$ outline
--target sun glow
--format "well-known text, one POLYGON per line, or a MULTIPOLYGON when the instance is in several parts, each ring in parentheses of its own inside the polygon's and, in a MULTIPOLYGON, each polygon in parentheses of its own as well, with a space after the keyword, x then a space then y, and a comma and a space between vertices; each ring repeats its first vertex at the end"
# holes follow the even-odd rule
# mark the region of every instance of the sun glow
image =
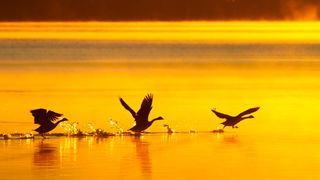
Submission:
POLYGON ((92 40, 126 41, 143 42, 172 42, 207 43, 315 43, 320 42, 320 22, 39 22, 25 22, 21 23, 13 22, 4 22, 0 24, 0 39, 69 39, 92 40))

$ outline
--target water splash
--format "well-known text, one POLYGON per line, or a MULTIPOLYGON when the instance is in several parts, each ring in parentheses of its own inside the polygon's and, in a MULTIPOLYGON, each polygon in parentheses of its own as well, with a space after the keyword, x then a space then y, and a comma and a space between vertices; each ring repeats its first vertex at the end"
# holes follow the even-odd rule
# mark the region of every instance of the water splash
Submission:
POLYGON ((80 123, 76 122, 69 122, 65 121, 65 122, 60 123, 60 125, 64 130, 64 132, 68 135, 77 135, 82 134, 81 130, 78 128, 78 124, 80 123))
POLYGON ((15 139, 33 139, 34 137, 35 136, 31 133, 20 133, 14 132, 16 133, 6 134, 0 134, 0 139, 4 140, 15 139))
POLYGON ((93 131, 92 132, 88 134, 91 135, 99 137, 104 137, 111 136, 115 135, 115 134, 107 132, 100 128, 96 128, 90 123, 88 123, 89 128, 93 131))
POLYGON ((211 132, 215 133, 224 133, 224 131, 221 127, 217 126, 218 127, 211 132))
POLYGON ((122 128, 119 126, 117 121, 110 118, 109 120, 109 124, 110 124, 112 129, 115 129, 117 134, 122 134, 123 132, 123 128, 122 128))
POLYGON ((90 123, 88 123, 88 125, 91 131, 92 130, 94 133, 96 130, 94 127, 91 123, 90 123))
POLYGON ((197 131, 195 129, 191 128, 189 131, 189 133, 196 133, 197 131))

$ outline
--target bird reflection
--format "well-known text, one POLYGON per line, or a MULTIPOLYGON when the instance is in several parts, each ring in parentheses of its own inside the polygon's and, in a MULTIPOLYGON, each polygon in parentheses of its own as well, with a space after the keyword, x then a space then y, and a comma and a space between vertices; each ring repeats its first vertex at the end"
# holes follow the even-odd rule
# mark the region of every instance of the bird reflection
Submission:
POLYGON ((151 94, 147 94, 143 100, 143 101, 139 110, 137 113, 125 103, 125 102, 121 97, 120 100, 121 104, 125 107, 124 108, 128 110, 132 115, 135 120, 136 124, 136 125, 131 128, 130 130, 136 132, 140 132, 145 130, 150 127, 153 123, 154 121, 159 120, 163 120, 163 118, 161 116, 154 119, 150 121, 148 121, 148 117, 152 108, 153 95, 151 94))
POLYGON ((136 149, 137 159, 139 160, 142 173, 144 178, 147 179, 151 179, 152 171, 152 166, 149 153, 149 143, 145 141, 142 141, 142 137, 135 136, 131 138, 133 139, 132 140, 136 145, 136 149))
POLYGON ((47 168, 51 168, 57 166, 59 163, 59 152, 58 148, 51 144, 47 143, 46 143, 43 141, 40 142, 40 143, 36 145, 33 157, 33 163, 36 167, 47 168))
POLYGON ((223 129, 224 128, 227 126, 231 126, 233 128, 237 128, 239 127, 235 126, 236 124, 245 119, 252 118, 254 118, 255 117, 251 115, 249 116, 244 116, 250 114, 257 111, 260 107, 254 107, 256 108, 251 108, 241 113, 236 116, 232 116, 228 115, 218 112, 217 111, 213 109, 212 112, 214 112, 217 117, 224 119, 227 121, 220 123, 224 125, 223 129))
POLYGON ((31 110, 30 112, 31 112, 34 117, 34 122, 35 124, 39 124, 41 126, 34 130, 35 131, 36 131, 44 137, 44 133, 48 132, 54 129, 60 122, 67 121, 67 119, 65 118, 61 119, 55 123, 53 122, 59 119, 64 114, 60 114, 50 110, 48 111, 45 109, 40 108, 40 109, 31 110))
POLYGON ((239 142, 238 136, 236 135, 224 135, 223 138, 223 142, 227 144, 238 144, 239 142))

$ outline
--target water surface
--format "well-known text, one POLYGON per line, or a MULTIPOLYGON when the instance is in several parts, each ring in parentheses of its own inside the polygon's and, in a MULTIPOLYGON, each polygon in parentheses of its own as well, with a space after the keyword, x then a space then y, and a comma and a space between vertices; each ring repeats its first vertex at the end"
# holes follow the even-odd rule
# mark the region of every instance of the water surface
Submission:
POLYGON ((1 111, 0 128, 2 132, 28 132, 35 128, 29 110, 41 107, 50 109, 63 113, 73 122, 78 122, 81 129, 86 129, 88 123, 92 123, 97 127, 108 128, 108 122, 110 118, 119 122, 123 129, 129 129, 133 123, 130 114, 119 104, 118 97, 123 97, 134 109, 138 109, 145 94, 154 93, 154 108, 151 113, 151 117, 162 115, 167 120, 152 127, 150 131, 163 131, 162 124, 166 123, 181 131, 190 129, 205 130, 211 130, 221 123, 209 110, 215 108, 220 111, 234 115, 251 107, 262 106, 256 114, 257 119, 242 122, 244 131, 254 131, 258 133, 265 131, 277 133, 297 133, 318 134, 315 125, 320 124, 317 120, 317 106, 319 102, 319 44, 217 44, 133 43, 112 43, 107 41, 53 40, 1 40, 0 67, 1 80, 0 95, 4 105, 1 111))
MULTIPOLYGON (((317 22, 311 26, 280 24, 262 24, 253 27, 249 24, 203 23, 174 23, 154 24, 150 27, 145 24, 103 24, 87 25, 85 23, 68 26, 35 24, 0 24, 0 97, 2 104, 0 111, 0 133, 22 132, 27 134, 37 127, 34 123, 29 110, 43 107, 62 113, 72 122, 78 122, 78 128, 86 132, 90 132, 89 123, 110 132, 117 131, 110 124, 110 119, 117 121, 119 126, 125 130, 131 128, 133 124, 132 116, 121 105, 117 97, 123 97, 133 109, 138 110, 143 97, 148 93, 154 93, 153 109, 149 118, 163 116, 166 120, 155 122, 148 132, 166 132, 162 124, 168 124, 178 132, 193 130, 207 133, 179 133, 171 135, 164 133, 151 133, 140 137, 130 136, 120 136, 104 138, 89 137, 83 138, 58 138, 27 140, 0 140, 0 172, 3 179, 87 179, 91 178, 102 179, 217 179, 319 179, 319 127, 320 81, 320 46, 315 35, 319 35, 317 22), (208 133, 219 126, 222 121, 211 112, 212 108, 227 114, 235 115, 249 108, 259 106, 260 110, 254 113, 255 118, 239 123, 239 129, 226 129, 224 134, 208 133), (117 35, 113 39, 110 34, 117 35)), ((52 132, 64 132, 63 127, 59 126, 52 132)))
POLYGON ((320 157, 318 152, 319 146, 319 139, 293 136, 277 137, 268 135, 262 136, 252 136, 247 134, 231 133, 220 134, 206 133, 197 133, 195 134, 150 134, 139 137, 129 136, 120 137, 100 138, 89 137, 85 138, 58 138, 42 140, 16 140, 0 141, 0 162, 2 179, 18 179, 22 178, 33 179, 86 179, 90 178, 101 179, 192 179, 198 178, 241 179, 318 179, 320 175, 318 171, 320 157))

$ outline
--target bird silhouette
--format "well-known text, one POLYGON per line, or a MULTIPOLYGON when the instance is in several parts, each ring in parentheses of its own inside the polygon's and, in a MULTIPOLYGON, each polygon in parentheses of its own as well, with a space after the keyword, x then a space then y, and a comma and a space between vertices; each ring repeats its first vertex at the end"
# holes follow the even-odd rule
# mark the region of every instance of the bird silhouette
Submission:
POLYGON ((140 108, 138 112, 136 113, 133 109, 129 107, 121 97, 119 98, 121 103, 124 107, 126 109, 130 112, 135 120, 136 124, 132 128, 128 129, 135 132, 140 132, 145 130, 152 125, 154 121, 159 120, 163 120, 163 116, 162 118, 161 116, 151 120, 152 121, 148 121, 148 117, 152 108, 153 95, 151 94, 147 94, 143 100, 140 108))
POLYGON ((245 119, 252 118, 254 118, 255 117, 251 115, 249 116, 244 116, 250 114, 257 111, 260 107, 254 107, 256 108, 251 108, 241 113, 236 116, 232 116, 228 115, 218 112, 214 109, 211 111, 214 112, 217 117, 224 119, 227 121, 220 123, 224 125, 223 129, 224 128, 227 126, 232 126, 232 128, 237 128, 239 127, 235 126, 236 124, 245 119))
POLYGON ((65 118, 61 119, 61 117, 64 114, 60 114, 50 110, 48 111, 45 109, 42 108, 33 110, 30 111, 34 117, 34 123, 40 125, 37 129, 33 130, 35 131, 42 135, 44 138, 44 133, 48 132, 54 129, 60 122, 67 121, 67 118, 65 118), (53 122, 57 120, 58 120, 56 123, 53 122), (60 118, 60 120, 57 119, 59 119, 60 118))
POLYGON ((169 133, 170 134, 175 132, 171 127, 170 128, 168 124, 164 124, 163 127, 167 128, 167 133, 169 133))

